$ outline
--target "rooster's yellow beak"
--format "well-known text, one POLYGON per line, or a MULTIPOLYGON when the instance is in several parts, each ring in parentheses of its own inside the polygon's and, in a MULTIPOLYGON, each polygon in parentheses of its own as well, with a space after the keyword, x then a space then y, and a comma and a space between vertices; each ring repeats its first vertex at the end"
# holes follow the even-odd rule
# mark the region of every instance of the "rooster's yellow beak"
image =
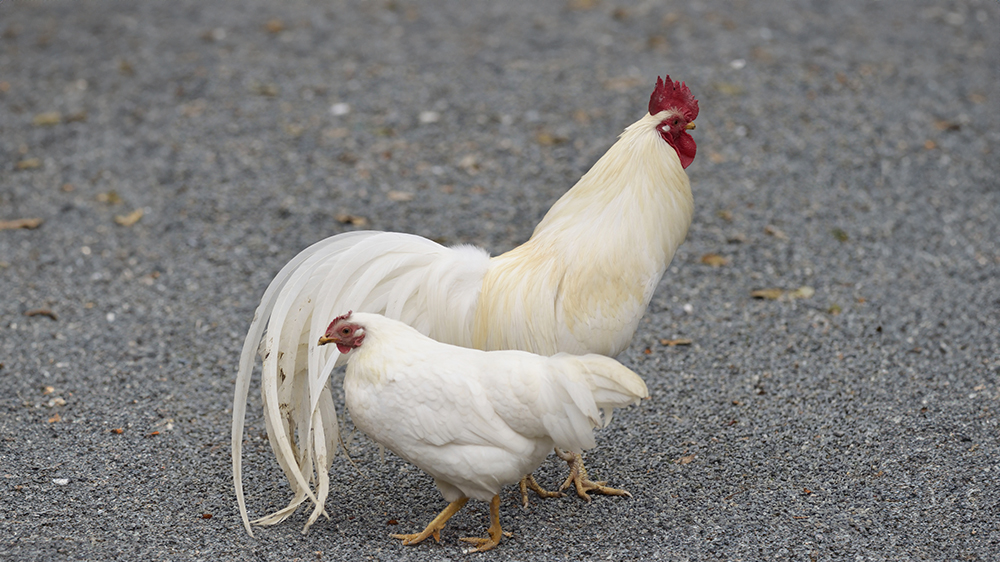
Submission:
POLYGON ((692 130, 696 128, 696 127, 695 123, 691 122, 687 124, 686 123, 685 129, 688 130, 692 130))
POLYGON ((323 345, 334 342, 335 341, 333 338, 329 338, 325 336, 321 336, 318 341, 318 345, 323 345))

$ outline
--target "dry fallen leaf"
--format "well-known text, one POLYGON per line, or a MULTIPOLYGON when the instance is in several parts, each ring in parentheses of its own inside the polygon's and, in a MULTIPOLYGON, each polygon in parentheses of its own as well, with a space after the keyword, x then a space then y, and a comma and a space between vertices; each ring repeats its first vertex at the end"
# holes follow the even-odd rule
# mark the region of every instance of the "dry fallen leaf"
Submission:
POLYGON ((35 115, 32 122, 36 126, 50 126, 57 125, 61 120, 61 113, 53 111, 51 112, 46 112, 35 115))
POLYGON ((34 229, 42 225, 43 219, 39 218, 26 218, 24 219, 17 219, 6 221, 0 221, 0 230, 21 229, 34 229))
POLYGON ((720 267, 728 264, 729 260, 723 256, 713 253, 702 255, 701 262, 712 267, 720 267))
POLYGON ((285 30, 286 28, 284 24, 280 19, 274 18, 267 21, 264 27, 267 32, 274 34, 280 33, 280 32, 285 30))
POLYGON ((787 240, 788 236, 782 231, 776 227, 772 225, 768 225, 764 227, 764 232, 769 235, 773 236, 777 238, 787 240))
POLYGON ((691 339, 685 338, 679 338, 675 339, 660 339, 659 341, 662 345, 671 346, 669 347, 678 346, 685 346, 690 345, 693 343, 691 339))
POLYGON ((776 300, 784 294, 784 290, 779 288, 771 288, 767 289, 763 289, 755 290, 751 292, 751 297, 759 299, 776 300))
POLYGON ((788 297, 791 299, 801 299, 810 298, 815 295, 815 289, 809 286, 802 286, 797 289, 788 293, 788 297))
POLYGON ((122 434, 124 431, 124 429, 122 428, 114 428, 110 430, 113 433, 118 434, 122 434))
POLYGON ((691 463, 695 458, 696 454, 692 453, 693 454, 686 455, 679 458, 674 461, 675 464, 679 464, 684 465, 691 463))
POLYGON ((536 141, 543 146, 550 146, 563 143, 567 141, 566 137, 559 136, 547 130, 542 129, 536 135, 536 141))
POLYGON ((717 212, 717 216, 730 223, 733 219, 733 215, 731 211, 727 210, 721 210, 717 212))
POLYGON ((924 144, 924 148, 927 150, 932 150, 936 148, 937 147, 936 143, 932 140, 926 140, 924 144))
POLYGON ((138 222, 143 217, 144 213, 143 208, 139 208, 126 215, 117 215, 114 219, 118 225, 128 227, 132 226, 138 222))
POLYGON ((55 312, 49 309, 33 309, 24 312, 24 315, 29 317, 38 316, 46 316, 53 320, 58 320, 58 317, 55 312))
POLYGON ((61 417, 59 413, 57 413, 47 419, 48 423, 55 423, 61 421, 61 417))
POLYGON ((96 200, 103 203, 107 203, 113 205, 119 204, 122 200, 115 190, 111 190, 107 192, 98 193, 96 196, 96 200))
POLYGON ((387 193, 387 197, 390 201, 399 202, 404 202, 414 200, 415 194, 410 192, 398 191, 390 191, 387 193))
POLYGON ((41 159, 37 158, 26 158, 26 159, 19 160, 15 166, 16 170, 23 170, 36 169, 41 167, 42 163, 41 159))
POLYGON ((355 226, 363 227, 368 225, 369 221, 364 217, 349 214, 345 213, 342 213, 335 216, 335 220, 344 224, 349 224, 355 226))
POLYGON ((743 93, 743 89, 740 85, 724 82, 720 82, 713 85, 717 91, 726 95, 734 96, 743 93))

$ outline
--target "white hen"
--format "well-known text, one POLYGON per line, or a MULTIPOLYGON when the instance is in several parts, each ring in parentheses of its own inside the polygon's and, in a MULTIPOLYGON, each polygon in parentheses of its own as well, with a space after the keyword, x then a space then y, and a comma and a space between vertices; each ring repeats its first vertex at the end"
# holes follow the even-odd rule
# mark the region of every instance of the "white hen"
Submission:
MULTIPOLYGON (((267 436, 295 495, 287 507, 255 522, 274 525, 290 515, 307 498, 315 503, 303 533, 323 511, 329 487, 328 471, 338 443, 338 424, 328 380, 333 368, 344 363, 333 355, 317 353, 316 342, 326 327, 326 320, 345 310, 375 312, 402 321, 438 341, 485 350, 518 349, 548 356, 560 352, 615 356, 627 347, 653 292, 690 226, 694 203, 685 169, 694 159, 697 147, 687 131, 693 128, 699 105, 685 84, 659 79, 648 104, 649 113, 626 129, 604 156, 549 210, 526 243, 493 259, 483 250, 469 246, 446 247, 415 235, 380 232, 354 232, 337 235, 308 247, 285 266, 266 289, 244 343, 234 397, 232 441, 234 479, 241 516, 250 533, 241 479, 241 446, 248 391, 258 348, 263 358, 261 381, 267 436)), ((586 497, 587 490, 623 494, 586 479, 582 468, 570 473, 579 495, 586 497)))
POLYGON ((405 324, 379 315, 350 312, 333 320, 318 344, 334 343, 348 361, 344 383, 345 399, 354 424, 371 438, 432 476, 449 506, 420 533, 392 536, 403 539, 405 544, 417 544, 431 535, 437 540, 445 522, 471 498, 492 502, 489 538, 461 539, 479 545, 473 552, 494 548, 501 539, 498 492, 503 485, 515 483, 538 467, 554 446, 578 453, 595 446, 593 428, 605 426, 611 419, 612 408, 628 406, 649 395, 645 383, 634 373, 614 360, 600 355, 575 356, 561 353, 549 358, 521 351, 482 351, 438 343, 405 324))

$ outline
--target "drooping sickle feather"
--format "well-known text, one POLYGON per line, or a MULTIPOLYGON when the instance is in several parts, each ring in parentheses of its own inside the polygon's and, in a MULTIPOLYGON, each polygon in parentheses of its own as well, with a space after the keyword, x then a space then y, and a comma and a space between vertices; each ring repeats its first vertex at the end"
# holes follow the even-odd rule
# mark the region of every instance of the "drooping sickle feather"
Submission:
POLYGON ((696 120, 699 110, 698 102, 694 97, 689 88, 682 82, 672 82, 668 74, 665 79, 658 78, 655 88, 650 98, 648 109, 650 115, 655 115, 662 111, 675 108, 680 110, 689 122, 696 120))

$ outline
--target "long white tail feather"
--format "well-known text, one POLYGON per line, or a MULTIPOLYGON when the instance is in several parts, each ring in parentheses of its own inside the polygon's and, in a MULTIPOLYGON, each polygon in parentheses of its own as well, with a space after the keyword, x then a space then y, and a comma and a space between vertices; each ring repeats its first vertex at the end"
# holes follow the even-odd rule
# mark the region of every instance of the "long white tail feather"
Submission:
POLYGON ((328 473, 340 441, 336 408, 328 384, 331 372, 344 361, 334 347, 318 348, 316 344, 332 318, 349 310, 381 313, 400 320, 441 341, 468 346, 476 304, 489 257, 483 250, 465 246, 449 248, 414 235, 368 231, 341 234, 313 244, 284 266, 266 290, 244 343, 234 398, 233 419, 233 470, 238 502, 245 528, 252 535, 241 482, 241 449, 247 394, 259 344, 264 338, 261 385, 265 422, 270 445, 294 495, 288 506, 253 522, 268 526, 288 518, 307 497, 315 504, 303 532, 322 514, 329 489, 328 473))

